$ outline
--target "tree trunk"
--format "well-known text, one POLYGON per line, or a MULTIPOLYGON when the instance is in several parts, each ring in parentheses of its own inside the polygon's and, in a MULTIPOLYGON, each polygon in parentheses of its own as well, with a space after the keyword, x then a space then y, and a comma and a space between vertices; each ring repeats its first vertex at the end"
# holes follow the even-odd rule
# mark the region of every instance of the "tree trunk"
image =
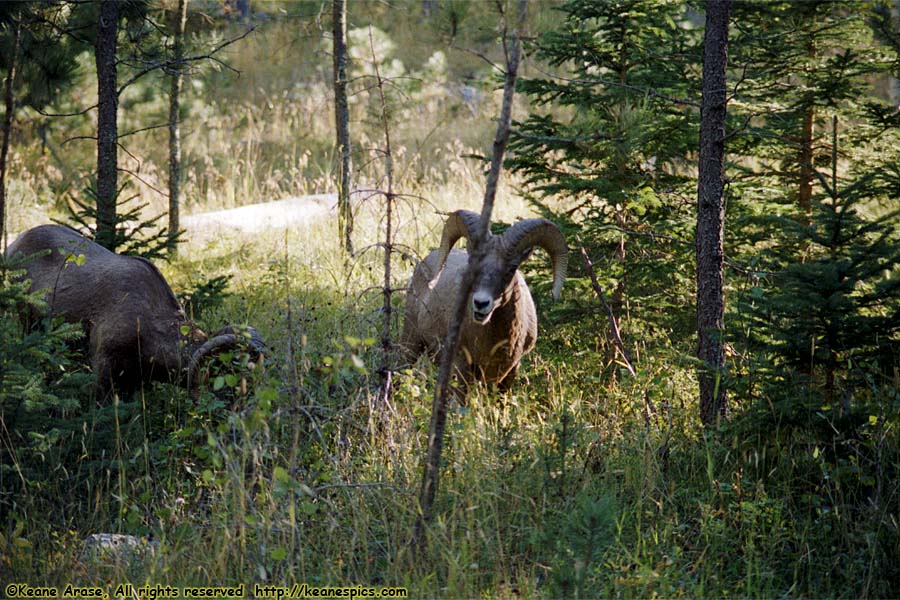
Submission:
POLYGON ((5 84, 5 109, 3 126, 2 147, 0 147, 0 241, 2 241, 2 249, 5 254, 6 248, 6 197, 7 185, 6 181, 7 165, 12 127, 14 118, 15 102, 14 89, 21 36, 21 19, 17 19, 15 27, 12 54, 5 84))
POLYGON ((346 38, 347 18, 346 0, 333 0, 333 66, 335 106, 336 140, 336 148, 339 159, 337 183, 338 188, 339 238, 346 253, 352 255, 353 251, 352 241, 353 217, 350 202, 350 186, 352 171, 351 151, 349 125, 349 113, 346 84, 348 55, 346 38))
MULTIPOLYGON (((813 181, 814 177, 813 164, 814 154, 813 150, 814 134, 815 106, 811 103, 804 109, 801 129, 800 146, 798 155, 799 171, 798 205, 802 213, 801 218, 805 224, 809 224, 812 216, 812 209, 813 181)), ((808 58, 812 64, 817 54, 817 50, 814 38, 810 38, 807 48, 808 58)))
POLYGON ((517 4, 517 17, 516 28, 508 42, 504 32, 504 42, 507 46, 507 60, 503 98, 495 138, 493 143, 491 164, 487 179, 479 227, 474 240, 470 242, 468 265, 459 290, 449 328, 441 348, 439 372, 432 409, 424 471, 419 496, 419 511, 414 528, 414 544, 421 549, 425 544, 425 524, 431 521, 434 499, 437 491, 447 412, 447 399, 454 361, 458 347, 461 323, 466 317, 468 298, 484 257, 484 246, 482 242, 487 236, 504 156, 510 133, 511 114, 521 50, 521 39, 524 34, 527 12, 527 0, 519 0, 517 4))
POLYGON ((180 124, 180 96, 183 78, 183 67, 182 62, 184 55, 183 41, 186 23, 188 0, 179 0, 174 22, 173 58, 175 62, 171 76, 169 119, 169 214, 167 248, 170 255, 175 255, 177 251, 177 244, 180 225, 180 205, 181 159, 180 124))
POLYGON ((119 11, 117 0, 100 0, 100 6, 97 33, 95 45, 95 58, 98 82, 97 169, 97 219, 96 242, 114 251, 117 244, 116 235, 117 216, 116 211, 117 187, 117 108, 118 102, 116 52, 119 11))
POLYGON ((245 22, 249 21, 250 17, 250 0, 236 0, 236 7, 242 21, 245 22))
POLYGON ((725 123, 727 98, 726 73, 730 0, 710 0, 707 4, 704 50, 700 138, 697 231, 697 304, 698 358, 702 363, 699 374, 700 414, 704 427, 714 427, 725 414, 726 398, 724 387, 721 383, 721 371, 724 366, 724 356, 721 336, 724 329, 723 238, 724 216, 724 182, 725 123))
POLYGON ((800 177, 798 195, 798 205, 801 210, 803 222, 808 225, 812 215, 813 165, 813 142, 815 111, 814 106, 810 105, 804 110, 799 153, 799 171, 800 177))
MULTIPOLYGON (((889 94, 889 100, 893 106, 897 106, 900 102, 900 78, 897 77, 896 71, 895 71, 889 75, 889 82, 888 86, 889 94)), ((900 0, 896 0, 891 6, 891 16, 895 18, 900 18, 900 0)))

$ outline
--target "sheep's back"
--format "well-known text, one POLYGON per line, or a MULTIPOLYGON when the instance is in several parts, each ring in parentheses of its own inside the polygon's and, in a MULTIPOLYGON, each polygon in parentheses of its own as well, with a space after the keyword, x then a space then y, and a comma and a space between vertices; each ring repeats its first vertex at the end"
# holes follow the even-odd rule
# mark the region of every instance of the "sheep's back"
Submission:
POLYGON ((141 315, 146 319, 175 320, 182 314, 181 308, 166 281, 152 263, 141 258, 118 255, 65 227, 56 225, 43 225, 25 232, 8 248, 7 255, 13 258, 18 252, 26 257, 48 249, 50 254, 45 254, 25 264, 26 277, 31 280, 31 290, 43 290, 49 313, 61 315, 69 321, 94 321, 103 315, 107 318, 119 316, 130 321, 129 315, 141 315))

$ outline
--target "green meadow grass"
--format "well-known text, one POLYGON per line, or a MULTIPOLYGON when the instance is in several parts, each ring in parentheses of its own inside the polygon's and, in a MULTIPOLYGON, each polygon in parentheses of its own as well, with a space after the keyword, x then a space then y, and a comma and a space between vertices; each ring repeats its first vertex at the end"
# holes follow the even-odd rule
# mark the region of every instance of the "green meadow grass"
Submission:
MULTIPOLYGON (((601 379, 597 374, 605 354, 581 347, 586 336, 554 325, 554 311, 542 315, 542 337, 510 393, 476 389, 465 406, 451 410, 435 521, 428 529, 424 552, 411 546, 433 389, 434 369, 428 359, 406 366, 393 356, 395 390, 389 405, 378 404, 381 312, 381 257, 371 251, 347 268, 337 247, 333 218, 260 239, 234 237, 187 251, 164 271, 177 287, 199 276, 232 275, 227 298, 201 318, 208 330, 225 322, 252 323, 269 342, 272 355, 264 373, 250 372, 246 396, 234 379, 234 394, 218 397, 209 392, 192 401, 182 390, 166 385, 149 387, 132 402, 78 416, 82 424, 47 451, 64 457, 15 501, 14 515, 0 540, 1 579, 51 585, 120 583, 223 586, 244 583, 405 586, 413 597, 659 597, 890 596, 892 576, 870 570, 887 564, 893 515, 861 503, 849 514, 836 514, 841 503, 816 482, 820 467, 801 437, 756 445, 728 431, 704 438, 696 418, 695 383, 690 362, 671 349, 645 354, 637 378, 601 379), (157 558, 134 564, 96 564, 81 559, 81 539, 100 531, 149 536, 160 543, 157 558), (818 511, 799 494, 819 497, 818 511)), ((437 242, 439 215, 404 209, 399 220, 407 231, 427 232, 420 239, 404 238, 422 252, 437 242)), ((376 241, 377 211, 360 210, 360 240, 376 241)), ((527 214, 527 208, 508 189, 500 202, 507 214, 527 214)), ((397 259, 395 285, 403 286, 412 266, 397 259)), ((461 190, 432 195, 446 210, 461 190)), ((884 461, 897 460, 893 437, 885 442, 884 461)), ((393 300, 400 313, 402 293, 393 300)))
MULTIPOLYGON (((822 447, 795 430, 770 424, 755 428, 744 419, 706 435, 698 423, 692 339, 631 339, 642 353, 634 379, 608 361, 605 315, 599 310, 572 321, 565 307, 592 305, 588 287, 571 280, 557 305, 539 295, 540 338, 509 394, 479 388, 450 412, 436 515, 422 551, 411 546, 433 392, 434 366, 425 358, 410 366, 391 354, 395 390, 388 404, 379 403, 382 251, 371 247, 347 262, 338 248, 334 216, 284 230, 246 236, 237 231, 210 242, 187 241, 174 262, 159 265, 178 294, 216 277, 228 276, 227 296, 195 317, 207 332, 227 323, 252 324, 268 342, 271 354, 264 369, 249 369, 240 356, 226 356, 213 367, 199 399, 171 385, 155 385, 112 405, 97 407, 85 394, 81 411, 54 414, 30 430, 28 456, 3 470, 5 519, 0 525, 0 583, 184 585, 281 584, 403 586, 416 598, 893 597, 900 588, 897 480, 900 466, 896 429, 873 427, 873 443, 855 454, 852 446, 822 447), (95 563, 82 558, 82 539, 98 531, 147 536, 160 544, 155 558, 131 564, 95 563)), ((332 191, 330 106, 324 79, 310 76, 302 88, 274 91, 276 75, 261 72, 210 101, 200 80, 185 123, 185 212, 201 212, 294 195, 332 191)), ((407 108, 394 140, 397 241, 409 256, 424 256, 440 239, 441 211, 481 207, 484 164, 465 155, 486 153, 498 99, 489 92, 479 112, 434 98, 407 108)), ((39 142, 20 140, 13 153, 11 223, 20 230, 63 214, 65 193, 79 190, 62 167, 89 172, 91 147, 74 145, 64 165, 40 151, 39 142)), ((362 150, 357 157, 356 246, 367 249, 384 238, 384 197, 370 192, 386 185, 379 138, 361 100, 354 117, 362 150)), ((142 158, 140 179, 131 184, 150 216, 165 209, 165 139, 159 131, 127 141, 132 154, 142 158)), ((244 71, 276 48, 316 49, 277 27, 232 56, 244 71)), ((509 222, 534 215, 512 181, 503 180, 494 220, 509 222)), ((392 264, 393 336, 398 333, 405 286, 414 264, 398 253, 392 264)), ((139 124, 165 108, 160 102, 133 105, 125 123, 139 124)), ((539 251, 529 272, 546 274, 549 264, 539 251)))

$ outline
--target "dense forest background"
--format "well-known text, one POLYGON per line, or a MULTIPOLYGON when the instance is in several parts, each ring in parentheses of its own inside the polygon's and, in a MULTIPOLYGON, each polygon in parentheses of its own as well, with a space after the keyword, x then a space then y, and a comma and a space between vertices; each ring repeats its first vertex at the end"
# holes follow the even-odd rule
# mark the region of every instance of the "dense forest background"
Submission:
POLYGON ((569 275, 560 302, 550 301, 551 273, 541 252, 522 266, 538 307, 541 333, 512 390, 472 389, 465 405, 450 408, 439 491, 423 545, 412 545, 436 370, 427 358, 410 365, 393 348, 412 265, 438 243, 445 211, 480 208, 503 86, 504 36, 517 10, 511 1, 405 0, 347 2, 350 216, 304 219, 277 231, 203 232, 169 218, 310 194, 339 192, 346 167, 336 137, 332 1, 135 0, 115 3, 115 21, 102 18, 111 2, 60 1, 0 3, 0 65, 5 105, 0 170, 4 246, 27 228, 56 219, 80 228, 111 248, 152 258, 205 332, 227 323, 251 324, 265 338, 271 354, 263 370, 238 351, 216 357, 196 395, 172 384, 154 384, 110 402, 95 398, 80 328, 49 318, 26 327, 18 313, 41 302, 16 277, 20 263, 3 261, 0 308, 0 583, 230 585, 238 583, 405 586, 413 596, 472 597, 740 596, 893 597, 900 588, 900 150, 900 5, 888 2, 729 2, 720 267, 722 326, 704 334, 717 359, 698 358, 698 261, 698 199, 706 3, 671 0, 535 1, 529 7, 510 139, 492 227, 540 215, 560 225, 570 245, 569 275), (153 555, 95 561, 83 553, 83 538, 103 531, 149 539, 153 555), (117 73, 106 101, 101 91, 114 63, 117 73), (701 393, 715 399, 712 410, 701 410, 701 393))

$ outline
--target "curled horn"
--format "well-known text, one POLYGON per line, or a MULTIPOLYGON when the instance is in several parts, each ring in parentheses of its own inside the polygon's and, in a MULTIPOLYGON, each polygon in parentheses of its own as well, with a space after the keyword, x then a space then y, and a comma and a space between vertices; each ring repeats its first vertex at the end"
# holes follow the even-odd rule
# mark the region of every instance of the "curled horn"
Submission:
POLYGON ((202 360, 213 351, 223 347, 235 346, 241 343, 247 343, 257 354, 266 355, 266 345, 257 331, 253 327, 239 328, 229 325, 219 330, 215 335, 200 346, 192 355, 188 366, 187 383, 188 390, 192 389, 193 377, 202 360))
POLYGON ((231 333, 223 335, 216 335, 208 340, 192 354, 188 367, 187 382, 188 389, 191 390, 193 386, 193 377, 201 361, 211 352, 216 349, 226 346, 231 346, 237 344, 241 338, 238 334, 231 333))
POLYGON ((442 236, 438 266, 438 271, 442 268, 450 251, 456 242, 463 236, 470 241, 475 237, 480 219, 480 215, 468 210, 457 210, 449 215, 444 227, 442 236))
POLYGON ((267 354, 267 346, 262 337, 255 328, 248 326, 236 327, 232 325, 227 325, 215 333, 215 337, 230 334, 234 334, 238 336, 238 341, 245 343, 255 352, 262 355, 267 354))
POLYGON ((510 259, 521 255, 534 246, 541 246, 549 255, 553 264, 554 276, 552 294, 554 299, 558 299, 566 276, 568 260, 568 251, 565 238, 555 224, 545 219, 538 218, 521 221, 512 226, 503 233, 503 242, 507 250, 506 257, 510 259))

